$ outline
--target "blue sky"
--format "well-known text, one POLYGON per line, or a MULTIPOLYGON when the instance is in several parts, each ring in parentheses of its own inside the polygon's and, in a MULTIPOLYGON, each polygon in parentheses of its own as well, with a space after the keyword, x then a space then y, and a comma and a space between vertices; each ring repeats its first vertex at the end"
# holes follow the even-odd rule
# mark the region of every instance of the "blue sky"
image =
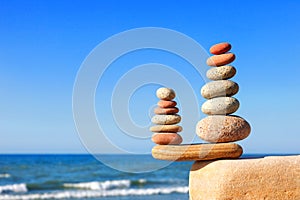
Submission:
MULTIPOLYGON (((101 42, 113 35, 129 29, 144 27, 162 27, 178 31, 194 39, 207 50, 213 44, 223 41, 229 41, 233 46, 232 51, 238 57, 233 64, 239 71, 233 80, 239 83, 240 91, 236 96, 242 104, 237 114, 247 119, 252 127, 252 134, 240 143, 246 153, 300 153, 299 141, 300 81, 300 40, 299 36, 300 28, 300 2, 295 0, 283 1, 181 1, 106 1, 26 1, 0 0, 0 89, 1 93, 0 104, 0 153, 85 153, 86 151, 77 134, 72 112, 72 95, 74 82, 81 64, 90 52, 101 42)), ((109 111, 108 107, 100 108, 110 103, 108 97, 113 85, 122 74, 140 64, 153 62, 166 64, 179 71, 190 81, 200 104, 205 102, 198 92, 204 83, 188 64, 174 55, 154 50, 145 50, 124 56, 115 62, 107 72, 97 90, 95 105, 99 119, 109 111)), ((145 126, 149 125, 149 110, 157 100, 154 95, 158 85, 148 85, 136 91, 129 102, 129 108, 132 119, 139 125, 145 126)), ((118 140, 122 134, 108 118, 105 126, 106 132, 111 132, 117 145, 129 146, 135 151, 147 151, 154 145, 149 141, 146 146, 124 140, 118 140)), ((186 129, 194 129, 194 122, 204 117, 203 113, 198 119, 188 119, 188 113, 184 118, 191 123, 186 129)), ((182 134, 195 134, 191 132, 182 134)), ((200 109, 200 105, 196 109, 200 109)))

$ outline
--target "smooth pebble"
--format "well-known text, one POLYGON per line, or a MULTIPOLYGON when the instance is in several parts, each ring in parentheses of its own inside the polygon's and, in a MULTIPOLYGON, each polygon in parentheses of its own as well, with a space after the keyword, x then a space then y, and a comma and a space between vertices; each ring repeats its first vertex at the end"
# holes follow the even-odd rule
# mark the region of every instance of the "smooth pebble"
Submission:
POLYGON ((205 118, 198 122, 196 126, 196 132, 199 137, 204 140, 208 142, 232 142, 244 139, 250 134, 251 130, 251 128, 248 122, 244 119, 238 116, 229 115, 225 116, 217 115, 212 115, 214 116, 209 116, 205 118))
POLYGON ((175 114, 173 115, 157 115, 153 116, 151 120, 153 122, 151 123, 162 125, 169 125, 178 123, 182 120, 181 119, 180 115, 175 114))
POLYGON ((223 54, 217 55, 212 56, 207 59, 207 65, 212 66, 221 66, 226 65, 234 61, 235 59, 235 54, 231 53, 227 53, 223 54))
POLYGON ((225 65, 226 66, 214 67, 213 67, 207 71, 206 75, 207 77, 208 78, 212 80, 224 80, 232 78, 236 74, 236 70, 233 66, 225 65))
POLYGON ((217 80, 219 81, 214 81, 206 83, 201 89, 201 94, 204 98, 209 99, 216 97, 228 96, 232 96, 236 94, 238 92, 239 88, 238 84, 232 81, 228 80, 217 80))
POLYGON ((175 132, 180 132, 182 131, 182 127, 178 125, 158 125, 150 127, 150 131, 153 132, 172 132, 177 133, 175 132))
POLYGON ((169 88, 159 88, 156 92, 156 94, 159 99, 166 100, 170 100, 174 99, 176 95, 174 90, 169 88))
POLYGON ((176 145, 181 144, 183 140, 182 141, 182 137, 179 134, 175 133, 155 133, 154 135, 153 133, 152 140, 153 142, 160 145, 176 145))
POLYGON ((238 110, 239 106, 239 102, 236 98, 230 97, 215 97, 217 98, 210 99, 203 103, 202 108, 202 112, 209 115, 220 115, 231 114, 238 110))
POLYGON ((213 45, 210 49, 210 53, 217 55, 222 54, 228 52, 231 48, 231 44, 230 44, 227 42, 222 42, 224 43, 220 43, 213 45))

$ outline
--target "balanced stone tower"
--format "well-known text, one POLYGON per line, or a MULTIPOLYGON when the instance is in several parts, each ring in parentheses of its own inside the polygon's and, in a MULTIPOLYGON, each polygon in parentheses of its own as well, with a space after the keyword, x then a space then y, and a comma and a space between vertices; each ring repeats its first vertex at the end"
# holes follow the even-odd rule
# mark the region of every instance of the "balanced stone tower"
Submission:
POLYGON ((209 82, 201 88, 201 95, 208 100, 202 105, 202 112, 210 116, 201 120, 197 125, 196 132, 201 139, 208 142, 221 143, 233 142, 244 139, 249 135, 251 129, 249 123, 244 119, 238 116, 230 115, 238 110, 240 104, 238 100, 232 96, 236 94, 239 90, 239 87, 237 83, 228 79, 232 78, 236 74, 236 70, 233 66, 227 65, 235 60, 235 55, 232 53, 228 53, 232 46, 228 43, 220 43, 212 46, 210 49, 210 53, 215 54, 207 59, 207 65, 213 67, 207 71, 207 77, 213 81, 209 82))
POLYGON ((177 133, 182 131, 182 127, 176 124, 182 120, 179 114, 178 116, 179 109, 176 107, 177 103, 176 101, 171 101, 176 97, 175 91, 169 88, 159 88, 156 93, 157 97, 161 100, 157 103, 158 107, 153 111, 156 115, 152 117, 152 122, 158 125, 150 127, 150 131, 154 132, 152 139, 153 142, 160 145, 177 144, 181 144, 183 138, 177 133))
POLYGON ((179 110, 174 108, 177 102, 171 101, 175 96, 175 92, 171 89, 162 88, 157 91, 157 95, 161 100, 158 104, 160 107, 154 110, 157 115, 152 118, 152 122, 162 125, 151 127, 150 131, 159 132, 151 138, 157 145, 152 148, 152 156, 157 159, 163 160, 182 161, 195 161, 191 168, 189 176, 189 198, 192 200, 205 200, 209 199, 220 200, 228 200, 271 199, 281 200, 300 199, 300 155, 292 156, 274 156, 262 158, 250 159, 237 159, 242 155, 243 151, 242 147, 234 142, 245 139, 250 133, 251 129, 249 123, 241 117, 232 114, 238 110, 240 104, 238 100, 233 97, 239 90, 238 84, 230 80, 236 73, 235 67, 228 65, 235 60, 235 55, 229 52, 231 48, 230 44, 225 42, 214 45, 210 49, 210 53, 215 54, 207 59, 207 65, 211 66, 206 75, 211 81, 204 85, 201 90, 201 95, 207 99, 203 104, 201 108, 203 113, 207 114, 208 116, 199 121, 196 126, 196 132, 199 137, 209 143, 195 144, 180 144, 183 139, 176 133, 182 130, 182 127, 173 124, 180 122, 180 116, 176 114, 179 110))
POLYGON ((214 55, 207 59, 207 65, 213 67, 206 72, 209 79, 213 80, 202 87, 201 92, 202 96, 208 100, 202 106, 202 112, 210 116, 200 120, 196 126, 196 132, 199 137, 209 143, 197 144, 192 144, 180 145, 182 138, 176 133, 182 130, 182 128, 173 124, 180 122, 180 116, 176 114, 179 110, 174 108, 175 102, 170 100, 176 97, 173 89, 161 88, 157 91, 157 97, 161 99, 159 103, 159 108, 155 109, 156 116, 152 117, 152 122, 156 124, 160 124, 160 126, 151 127, 150 130, 157 133, 153 135, 152 140, 158 145, 152 148, 152 156, 157 159, 182 161, 191 160, 199 161, 204 160, 214 160, 224 158, 239 158, 243 152, 242 146, 232 142, 246 138, 250 133, 250 126, 248 122, 239 116, 232 115, 239 107, 239 101, 232 96, 238 92, 239 88, 238 84, 228 79, 232 78, 236 73, 236 69, 232 66, 227 65, 235 60, 235 55, 227 52, 231 49, 230 43, 222 43, 214 45, 210 48, 210 52, 214 55))

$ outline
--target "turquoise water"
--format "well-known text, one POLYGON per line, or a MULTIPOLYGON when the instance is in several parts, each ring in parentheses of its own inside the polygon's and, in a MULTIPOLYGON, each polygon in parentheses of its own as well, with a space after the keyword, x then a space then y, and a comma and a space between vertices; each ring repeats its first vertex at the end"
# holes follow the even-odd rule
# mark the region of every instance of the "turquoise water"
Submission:
MULTIPOLYGON (((14 200, 41 199, 89 199, 114 200, 118 199, 122 200, 133 199, 149 199, 154 200, 164 198, 164 200, 175 199, 185 200, 189 199, 188 194, 188 178, 189 172, 192 162, 175 162, 164 168, 153 172, 143 173, 128 173, 112 169, 104 165, 93 157, 89 155, 0 155, 0 199, 14 200)), ((130 156, 116 155, 109 155, 105 158, 120 164, 134 167, 135 163, 130 158, 130 156)), ((139 161, 144 162, 148 165, 155 162, 151 156, 140 156, 139 161)), ((265 155, 246 155, 243 157, 262 157, 265 155)))

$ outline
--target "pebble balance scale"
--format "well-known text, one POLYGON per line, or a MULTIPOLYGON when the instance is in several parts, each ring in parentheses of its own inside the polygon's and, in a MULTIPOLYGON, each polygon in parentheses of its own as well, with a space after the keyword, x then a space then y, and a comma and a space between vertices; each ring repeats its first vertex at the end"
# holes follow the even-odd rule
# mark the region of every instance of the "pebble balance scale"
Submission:
POLYGON ((150 128, 153 133, 152 141, 157 144, 152 150, 152 156, 157 159, 163 160, 180 161, 195 161, 190 169, 189 178, 189 196, 191 200, 252 200, 257 199, 280 200, 300 200, 300 155, 292 156, 268 156, 263 158, 245 159, 236 159, 241 156, 243 151, 242 147, 233 142, 245 139, 250 133, 251 129, 249 123, 244 119, 236 115, 232 115, 239 107, 239 101, 233 97, 239 90, 238 84, 228 79, 235 77, 236 71, 235 67, 228 65, 235 60, 235 55, 229 52, 232 46, 228 43, 220 43, 210 47, 210 53, 215 54, 207 59, 207 65, 212 66, 205 75, 212 81, 203 86, 201 90, 201 95, 208 100, 202 104, 202 112, 209 115, 198 122, 196 126, 196 132, 199 137, 209 143, 197 144, 181 144, 183 138, 177 133, 182 131, 182 127, 176 124, 181 121, 179 110, 176 106, 174 90, 167 88, 161 88, 157 90, 157 97, 161 100, 157 103, 159 107, 155 109, 155 115, 151 121, 157 125, 150 128))
POLYGON ((202 106, 202 112, 209 115, 197 123, 196 128, 196 133, 201 139, 210 143, 198 144, 181 144, 183 138, 177 133, 182 131, 182 127, 176 124, 181 121, 181 117, 177 114, 179 110, 176 106, 177 103, 173 100, 176 96, 174 90, 169 88, 161 88, 157 90, 156 94, 159 99, 158 106, 154 111, 156 115, 152 117, 152 123, 156 124, 149 129, 154 133, 151 140, 158 145, 152 149, 152 156, 157 159, 163 160, 180 161, 190 161, 213 160, 225 158, 239 158, 242 154, 243 150, 241 146, 233 142, 245 139, 250 133, 251 129, 249 123, 244 119, 238 116, 232 115, 239 107, 239 101, 232 96, 238 92, 239 88, 238 84, 228 79, 232 78, 236 74, 236 70, 233 66, 227 65, 235 60, 235 54, 227 52, 231 49, 230 43, 220 43, 210 47, 210 53, 215 54, 207 59, 207 65, 211 66, 206 75, 212 81, 203 86, 201 90, 201 95, 208 100, 202 106))

